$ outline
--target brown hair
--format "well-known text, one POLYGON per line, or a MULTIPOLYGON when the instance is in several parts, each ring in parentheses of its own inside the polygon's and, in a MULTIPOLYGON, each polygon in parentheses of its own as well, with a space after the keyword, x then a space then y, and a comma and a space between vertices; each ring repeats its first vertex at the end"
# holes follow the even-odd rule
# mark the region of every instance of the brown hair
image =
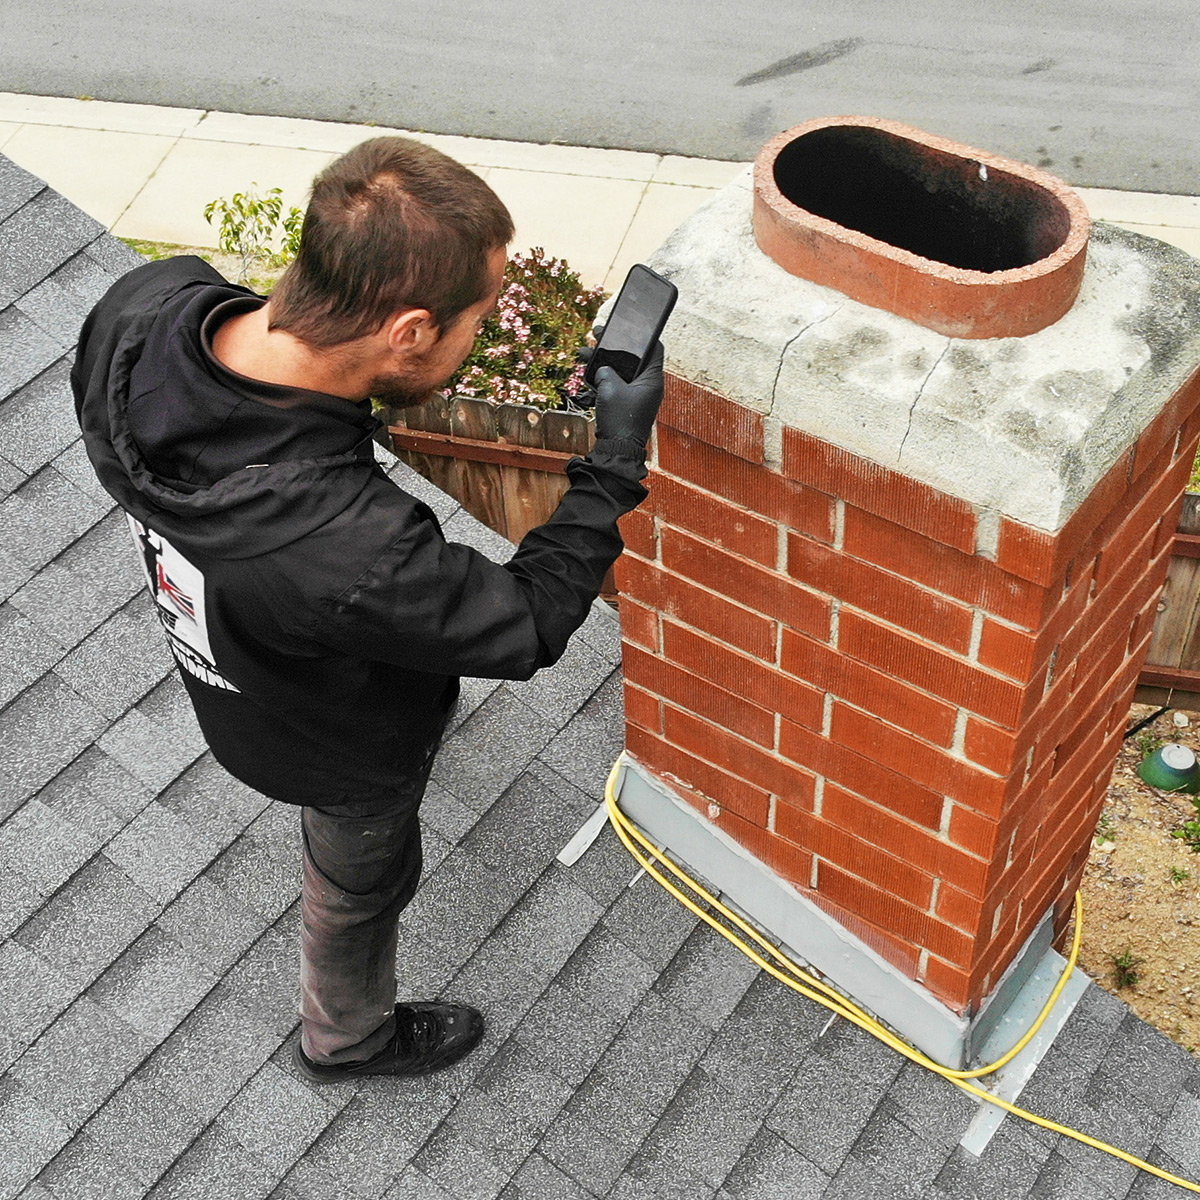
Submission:
POLYGON ((326 167, 314 180, 298 254, 274 289, 270 302, 270 328, 285 330, 313 346, 327 348, 376 332, 391 315, 407 307, 427 308, 442 331, 487 293, 489 253, 511 241, 515 229, 506 207, 482 179, 463 165, 426 145, 401 137, 380 137, 365 141, 326 167))

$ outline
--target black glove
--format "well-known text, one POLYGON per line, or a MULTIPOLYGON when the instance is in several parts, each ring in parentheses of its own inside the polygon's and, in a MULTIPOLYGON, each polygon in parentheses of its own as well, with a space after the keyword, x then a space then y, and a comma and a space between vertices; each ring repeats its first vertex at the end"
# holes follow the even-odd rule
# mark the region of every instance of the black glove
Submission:
MULTIPOLYGON (((595 374, 594 401, 597 438, 632 438, 645 445, 648 440, 663 397, 664 381, 663 372, 664 354, 661 342, 656 342, 645 367, 632 381, 626 383, 611 366, 601 366, 595 374)), ((580 359, 586 363, 594 350, 586 349, 580 352, 580 359)))

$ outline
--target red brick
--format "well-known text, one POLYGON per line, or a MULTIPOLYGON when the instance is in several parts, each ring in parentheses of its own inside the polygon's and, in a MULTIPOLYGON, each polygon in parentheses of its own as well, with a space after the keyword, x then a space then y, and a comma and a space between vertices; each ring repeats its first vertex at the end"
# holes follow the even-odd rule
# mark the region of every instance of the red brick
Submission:
POLYGON ((659 618, 657 612, 635 601, 629 597, 623 595, 618 598, 622 636, 625 640, 655 651, 659 649, 659 618))
POLYGON ((904 902, 889 892, 875 887, 822 859, 818 868, 818 892, 858 914, 864 919, 909 940, 939 956, 961 964, 969 963, 973 940, 961 931, 904 902))
POLYGON ((714 824, 725 831, 761 862, 792 884, 807 890, 811 879, 812 853, 739 817, 723 808, 715 819, 707 818, 714 824))
POLYGON ((1004 798, 1004 781, 949 755, 866 713, 839 702, 834 704, 831 740, 872 758, 884 766, 948 796, 970 804, 982 811, 998 814, 1004 798))
POLYGON ((952 843, 977 856, 990 860, 994 854, 1000 837, 1000 826, 996 820, 964 804, 954 802, 952 806, 948 835, 952 843))
POLYGON ((957 708, 917 690, 883 672, 877 671, 824 644, 784 628, 780 664, 783 670, 843 699, 877 714, 938 744, 948 747, 952 744, 957 718, 957 708))
POLYGON ((833 539, 834 503, 831 497, 794 481, 765 467, 761 467, 664 425, 658 437, 658 463, 660 471, 679 477, 764 517, 780 522, 795 530, 829 541, 833 539))
POLYGON ((976 518, 973 507, 966 501, 939 491, 906 475, 896 472, 797 429, 784 428, 782 471, 794 479, 944 543, 970 553, 975 550, 976 518))
POLYGON ((963 1014, 978 998, 973 993, 973 982, 975 975, 967 972, 932 955, 927 961, 923 982, 929 991, 954 1011, 963 1014))
POLYGON ((788 758, 814 772, 838 783, 860 795, 876 799, 891 811, 916 823, 936 830, 940 825, 943 802, 941 794, 887 768, 867 757, 785 719, 781 723, 780 751, 788 758))
POLYGON ((762 415, 736 402, 680 378, 669 372, 665 376, 665 391, 657 422, 659 427, 669 427, 682 431, 758 465, 763 462, 764 420, 762 415))
POLYGON ((954 598, 979 606, 996 615, 1028 629, 1037 629, 1057 593, 1003 571, 990 560, 964 552, 909 530, 875 515, 847 505, 845 509, 844 548, 846 553, 865 560, 954 598))
POLYGON ((897 817, 890 811, 827 782, 824 790, 821 815, 824 820, 860 838, 867 838, 884 848, 889 854, 932 876, 952 878, 960 886, 969 890, 981 888, 986 874, 987 863, 942 840, 935 833, 897 817))
POLYGON ((1023 756, 1021 742, 1010 732, 972 716, 968 718, 963 750, 968 759, 999 775, 1010 775, 1023 756))
POLYGON ((799 807, 812 806, 815 781, 812 773, 770 752, 765 751, 713 724, 667 704, 664 713, 665 736, 672 744, 767 793, 772 793, 799 807))
POLYGON ((692 533, 705 540, 771 568, 776 566, 779 555, 779 526, 734 503, 688 485, 669 475, 658 474, 654 477, 652 498, 648 503, 653 511, 664 523, 692 533))
POLYGON ((641 507, 623 515, 618 522, 618 528, 627 550, 651 561, 657 557, 657 544, 653 517, 647 508, 641 507))
POLYGON ((819 728, 822 720, 824 701, 823 695, 812 687, 754 659, 719 644, 704 636, 668 620, 664 622, 664 658, 761 707, 813 728, 819 728))
POLYGON ((775 830, 781 836, 858 877, 885 889, 918 908, 928 908, 932 899, 933 876, 830 822, 816 816, 809 810, 781 803, 776 808, 775 830))
POLYGON ((792 627, 826 640, 829 636, 831 605, 829 599, 799 585, 783 574, 765 569, 744 558, 729 553, 680 531, 665 526, 661 536, 661 555, 665 569, 690 578, 705 587, 792 627))
POLYGON ((973 622, 972 610, 895 574, 843 554, 810 538, 792 534, 788 538, 788 573, 815 590, 828 594, 965 655, 970 646, 973 622))
POLYGON ((624 690, 624 705, 626 721, 655 734, 662 734, 662 704, 659 698, 633 685, 626 679, 624 690))
POLYGON ((942 881, 935 909, 936 915, 941 919, 970 935, 974 938, 978 936, 984 907, 984 901, 942 881))
POLYGON ((778 639, 776 622, 626 553, 617 562, 617 584, 623 600, 629 597, 727 643, 766 661, 774 661, 778 639))
POLYGON ((843 652, 879 669, 893 674, 923 689, 1009 728, 1015 727, 1025 700, 1025 690, 1014 682, 845 608, 840 614, 838 646, 843 652))
POLYGON ((1013 520, 1007 517, 1001 517, 996 562, 1001 570, 1043 586, 1048 587, 1057 582, 1065 571, 1064 546, 1055 535, 1013 520))
POLYGON ((1041 639, 1029 633, 1001 623, 989 617, 984 620, 981 636, 978 659, 981 664, 1022 683, 1030 682, 1040 661, 1041 639))
POLYGON ((655 773, 674 777, 708 800, 727 808, 765 829, 769 807, 769 794, 739 778, 670 744, 666 740, 636 726, 626 726, 626 748, 632 755, 655 773))
POLYGON ((900 937, 863 918, 857 913, 819 891, 808 890, 804 894, 843 927, 886 960, 911 978, 916 978, 920 958, 919 950, 910 940, 900 937))
POLYGON ((1107 535, 1103 532, 1114 511, 1128 506, 1121 504, 1128 490, 1134 457, 1134 446, 1124 451, 1071 516, 1057 535, 1064 548, 1063 552, 1071 554, 1077 562, 1091 554, 1107 535))
POLYGON ((773 748, 775 739, 775 712, 753 704, 743 698, 665 660, 627 645, 624 653, 623 668, 626 681, 637 685, 764 747, 773 748))
POLYGON ((1131 482, 1136 483, 1150 462, 1154 459, 1164 446, 1173 444, 1178 430, 1186 427, 1190 419, 1196 416, 1200 405, 1200 371, 1196 371, 1171 398, 1138 439, 1135 450, 1134 467, 1131 482))

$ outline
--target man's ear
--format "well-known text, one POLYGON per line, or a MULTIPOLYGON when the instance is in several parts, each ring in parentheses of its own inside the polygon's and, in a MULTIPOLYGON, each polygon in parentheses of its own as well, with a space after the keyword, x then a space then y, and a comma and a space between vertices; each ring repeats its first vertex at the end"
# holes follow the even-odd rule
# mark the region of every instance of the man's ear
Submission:
POLYGON ((422 308, 408 308, 396 314, 384 327, 389 350, 406 355, 421 355, 429 351, 440 337, 440 330, 430 312, 422 308))

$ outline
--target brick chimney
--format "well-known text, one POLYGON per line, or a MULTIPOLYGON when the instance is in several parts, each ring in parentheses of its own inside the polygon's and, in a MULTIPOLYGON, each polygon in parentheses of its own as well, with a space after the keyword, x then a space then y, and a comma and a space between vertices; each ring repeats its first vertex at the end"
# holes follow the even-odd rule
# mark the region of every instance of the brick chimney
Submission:
MULTIPOLYGON (((915 995, 945 1028, 906 1030, 952 1066, 969 1059, 974 1027, 1004 984, 1006 1004, 1068 921, 1152 629, 1180 498, 1200 435, 1200 264, 1163 244, 1100 224, 1090 239, 1079 198, 1041 172, 885 122, 843 118, 802 127, 768 145, 752 179, 741 177, 674 233, 651 262, 681 289, 669 336, 669 385, 655 439, 650 501, 623 522, 628 549, 617 570, 625 648, 627 754, 621 801, 635 819, 807 960, 903 1031, 915 995), (968 250, 985 243, 989 219, 1005 221, 999 260, 959 266, 872 237, 871 206, 933 204, 908 215, 909 226, 972 221, 968 250), (840 177, 877 179, 873 201, 824 199, 833 215, 788 211, 778 180, 803 193, 797 163, 816 173, 822 155, 794 148, 816 130, 840 177), (857 299, 792 272, 843 284, 857 299)), ((947 233, 922 244, 952 259, 956 240, 947 233)))

